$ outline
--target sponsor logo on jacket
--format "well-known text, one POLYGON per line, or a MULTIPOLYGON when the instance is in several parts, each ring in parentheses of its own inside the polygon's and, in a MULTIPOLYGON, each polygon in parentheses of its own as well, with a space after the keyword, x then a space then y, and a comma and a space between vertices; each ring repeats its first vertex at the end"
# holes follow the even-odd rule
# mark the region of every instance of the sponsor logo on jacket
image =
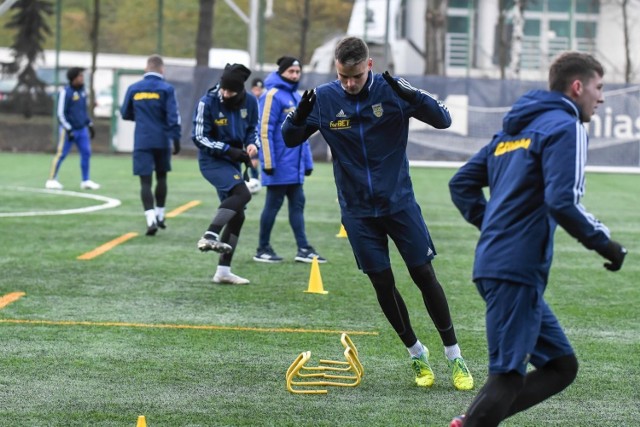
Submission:
POLYGON ((523 149, 527 150, 530 146, 531 140, 530 138, 521 138, 521 139, 510 141, 505 141, 498 143, 494 152, 494 156, 499 156, 519 149, 523 149))
POLYGON ((151 100, 161 99, 160 98, 160 94, 156 92, 138 92, 133 97, 134 101, 151 100))

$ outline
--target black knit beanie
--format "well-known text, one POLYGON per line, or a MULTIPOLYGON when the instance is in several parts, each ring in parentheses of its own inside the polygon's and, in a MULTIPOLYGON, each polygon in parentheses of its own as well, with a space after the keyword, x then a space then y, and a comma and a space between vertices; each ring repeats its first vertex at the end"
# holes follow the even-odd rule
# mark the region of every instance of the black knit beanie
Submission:
POLYGON ((220 82, 220 88, 239 93, 244 90, 244 84, 252 72, 248 68, 241 64, 227 64, 223 72, 220 82))
POLYGON ((281 74, 280 75, 290 67, 293 66, 301 66, 301 65, 298 59, 294 57, 284 56, 277 60, 278 70, 278 74, 281 74))

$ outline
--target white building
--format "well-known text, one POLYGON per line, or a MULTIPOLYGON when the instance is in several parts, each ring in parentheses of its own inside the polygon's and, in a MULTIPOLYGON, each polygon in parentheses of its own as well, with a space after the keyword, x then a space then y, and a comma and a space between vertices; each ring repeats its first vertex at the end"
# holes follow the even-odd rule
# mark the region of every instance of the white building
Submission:
MULTIPOLYGON (((606 67, 607 82, 624 82, 626 58, 624 35, 624 23, 621 2, 614 0, 528 0, 523 15, 524 23, 520 59, 520 78, 528 80, 546 80, 548 66, 560 51, 577 50, 594 54, 606 67)), ((355 0, 347 34, 364 38, 373 48, 374 63, 380 65, 377 70, 392 69, 400 75, 424 74, 424 64, 427 0, 355 0), (385 50, 385 39, 388 43, 385 50)), ((447 11, 447 32, 445 44, 446 75, 451 76, 463 76, 499 78, 498 44, 499 0, 449 0, 447 11)), ((629 51, 634 53, 640 50, 640 0, 629 0, 627 22, 629 34, 629 51)), ((317 49, 311 60, 311 71, 332 72, 333 48, 338 39, 334 39, 317 49)), ((504 14, 507 46, 510 50, 514 0, 510 0, 508 9, 504 14)), ((632 67, 631 82, 640 82, 640 59, 631 54, 632 67)))

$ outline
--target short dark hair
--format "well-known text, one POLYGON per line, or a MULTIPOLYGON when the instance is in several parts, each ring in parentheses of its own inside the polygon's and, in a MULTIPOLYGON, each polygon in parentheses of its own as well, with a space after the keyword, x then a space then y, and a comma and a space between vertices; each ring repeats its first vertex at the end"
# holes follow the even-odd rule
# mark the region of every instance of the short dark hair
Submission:
POLYGON ((585 83, 596 74, 602 77, 604 73, 603 65, 590 54, 575 52, 564 52, 558 56, 552 64, 549 71, 549 89, 553 91, 565 92, 570 87, 571 83, 577 79, 585 83))
POLYGON ((161 56, 157 54, 152 54, 154 55, 149 56, 147 60, 147 67, 149 70, 159 72, 162 68, 164 66, 164 62, 161 56))
POLYGON ((348 66, 353 66, 369 59, 369 50, 367 44, 360 38, 351 36, 341 39, 336 46, 334 54, 334 59, 341 64, 348 66))

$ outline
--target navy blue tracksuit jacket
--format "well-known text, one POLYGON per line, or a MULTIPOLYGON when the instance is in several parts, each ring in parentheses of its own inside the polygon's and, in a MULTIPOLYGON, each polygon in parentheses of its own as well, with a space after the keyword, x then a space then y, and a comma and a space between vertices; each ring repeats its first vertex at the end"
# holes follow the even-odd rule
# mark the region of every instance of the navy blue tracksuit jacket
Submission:
POLYGON ((501 279, 534 286, 546 286, 552 259, 554 232, 558 224, 589 249, 602 248, 609 242, 610 231, 581 205, 581 199, 584 194, 588 136, 582 123, 577 105, 561 93, 537 90, 527 93, 517 101, 504 119, 502 130, 454 175, 449 184, 452 199, 466 220, 480 229, 481 233, 477 246, 472 279, 501 279), (482 189, 488 186, 492 196, 486 199, 482 189))
POLYGON ((353 217, 381 217, 399 212, 415 202, 406 153, 409 119, 413 117, 439 129, 448 128, 452 121, 446 107, 426 92, 420 90, 417 103, 413 105, 401 99, 380 74, 369 73, 368 80, 359 94, 351 95, 343 90, 338 80, 316 87, 316 101, 305 125, 297 126, 293 124, 289 115, 282 126, 283 137, 288 146, 298 145, 314 132, 319 130, 331 149, 334 173, 342 214, 353 217))

